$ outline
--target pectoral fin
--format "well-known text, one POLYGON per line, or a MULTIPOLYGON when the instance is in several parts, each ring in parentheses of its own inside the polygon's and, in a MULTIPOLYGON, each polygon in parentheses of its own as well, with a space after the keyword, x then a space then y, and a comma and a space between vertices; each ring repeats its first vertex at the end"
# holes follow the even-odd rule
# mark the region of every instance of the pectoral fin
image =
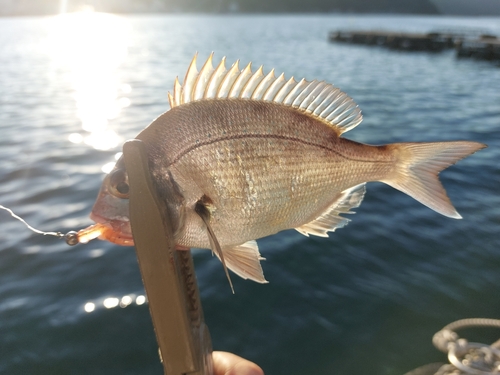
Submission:
POLYGON ((225 273, 230 285, 231 289, 234 295, 234 290, 233 286, 228 270, 222 249, 220 245, 210 224, 210 211, 207 206, 208 202, 207 201, 208 197, 204 196, 195 204, 195 211, 200 217, 203 221, 207 229, 208 235, 211 245, 212 249, 220 260, 223 266, 225 273))
POLYGON ((331 232, 346 225, 350 220, 340 215, 341 213, 350 214, 355 213, 349 210, 358 207, 363 199, 366 190, 364 182, 351 188, 345 190, 338 195, 330 207, 316 219, 299 227, 295 228, 297 231, 306 236, 313 235, 324 237, 328 237, 328 232, 331 232))

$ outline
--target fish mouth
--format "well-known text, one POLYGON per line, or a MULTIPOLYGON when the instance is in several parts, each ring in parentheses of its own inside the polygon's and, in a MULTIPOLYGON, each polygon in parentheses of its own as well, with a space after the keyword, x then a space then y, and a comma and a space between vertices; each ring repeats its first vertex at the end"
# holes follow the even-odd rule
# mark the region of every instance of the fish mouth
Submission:
POLYGON ((130 223, 128 220, 112 219, 107 219, 100 216, 94 213, 90 213, 90 219, 97 223, 102 225, 106 227, 106 230, 103 231, 98 238, 102 240, 106 240, 115 244, 123 246, 133 246, 134 242, 133 237, 131 231, 130 223))

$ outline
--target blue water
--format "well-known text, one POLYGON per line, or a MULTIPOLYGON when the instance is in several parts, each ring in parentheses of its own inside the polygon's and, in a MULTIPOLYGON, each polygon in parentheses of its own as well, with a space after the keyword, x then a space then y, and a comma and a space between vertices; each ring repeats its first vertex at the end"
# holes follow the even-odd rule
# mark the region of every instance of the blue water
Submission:
MULTIPOLYGON (((432 334, 454 319, 470 317, 500 317, 500 264, 500 69, 492 63, 457 59, 452 51, 441 53, 403 53, 368 47, 328 43, 327 33, 338 28, 379 28, 413 31, 456 28, 481 28, 500 35, 500 18, 385 17, 381 16, 185 16, 181 15, 133 16, 86 15, 72 18, 0 18, 0 204, 8 206, 38 229, 68 231, 90 225, 88 216, 103 176, 102 167, 112 164, 122 144, 168 108, 166 95, 176 75, 182 77, 192 56, 198 50, 202 61, 213 50, 217 60, 226 54, 228 61, 254 62, 298 78, 319 79, 335 83, 355 99, 364 112, 364 122, 346 137, 373 144, 393 142, 466 139, 487 143, 490 147, 464 160, 440 176, 463 220, 447 219, 383 184, 369 184, 365 200, 349 225, 326 238, 304 237, 292 230, 259 241, 268 286, 233 278, 237 295, 232 295, 219 262, 206 251, 196 250, 194 256, 205 314, 215 349, 232 351, 257 362, 269 374, 401 374, 427 363, 445 360, 431 345, 432 334)), ((162 374, 147 304, 141 304, 144 292, 133 249, 97 241, 71 248, 56 238, 33 234, 3 211, 0 215, 0 374, 162 374)))

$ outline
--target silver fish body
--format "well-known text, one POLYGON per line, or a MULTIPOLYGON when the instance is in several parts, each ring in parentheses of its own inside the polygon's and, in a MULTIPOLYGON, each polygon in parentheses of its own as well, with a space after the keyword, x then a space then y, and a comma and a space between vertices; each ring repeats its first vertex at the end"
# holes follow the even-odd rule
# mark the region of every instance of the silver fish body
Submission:
MULTIPOLYGON (((407 194, 445 216, 460 218, 439 181, 438 174, 442 170, 485 146, 479 143, 466 141, 419 143, 401 143, 378 146, 365 145, 343 138, 342 134, 361 123, 361 112, 353 100, 336 88, 324 82, 285 80, 283 74, 276 78, 273 71, 265 76, 260 67, 254 74, 249 65, 241 71, 236 64, 226 72, 223 61, 214 69, 211 55, 199 73, 196 69, 196 56, 188 70, 182 87, 176 79, 173 95, 168 95, 172 109, 156 119, 136 137, 146 144, 151 174, 158 193, 167 206, 168 213, 176 224, 175 241, 179 248, 211 248, 226 266, 242 277, 266 283, 260 264, 261 257, 255 240, 292 227, 306 235, 326 236, 332 231, 345 225, 349 220, 342 215, 359 206, 364 196, 366 182, 381 181, 407 194)), ((114 229, 113 242, 131 245, 131 232, 128 220, 128 185, 124 164, 121 159, 105 181, 91 214, 94 220, 114 229)))
POLYGON ((342 191, 368 181, 380 180, 389 173, 394 162, 392 155, 384 151, 386 147, 373 147, 353 142, 338 136, 334 130, 321 121, 284 105, 261 101, 213 99, 195 102, 174 108, 157 119, 137 137, 147 145, 149 155, 155 155, 149 160, 156 181, 170 174, 177 184, 184 199, 184 225, 177 240, 180 245, 188 247, 209 248, 210 244, 203 221, 194 211, 195 203, 205 195, 211 202, 211 224, 222 246, 236 245, 276 233, 285 229, 296 228, 317 218, 336 200, 342 191))

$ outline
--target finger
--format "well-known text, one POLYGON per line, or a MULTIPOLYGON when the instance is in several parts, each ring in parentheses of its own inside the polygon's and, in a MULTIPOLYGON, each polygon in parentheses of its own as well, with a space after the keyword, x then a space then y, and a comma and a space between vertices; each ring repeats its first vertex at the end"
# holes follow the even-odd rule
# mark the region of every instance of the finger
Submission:
POLYGON ((228 352, 215 351, 212 355, 214 367, 214 375, 264 375, 263 370, 256 364, 243 358, 228 352))

